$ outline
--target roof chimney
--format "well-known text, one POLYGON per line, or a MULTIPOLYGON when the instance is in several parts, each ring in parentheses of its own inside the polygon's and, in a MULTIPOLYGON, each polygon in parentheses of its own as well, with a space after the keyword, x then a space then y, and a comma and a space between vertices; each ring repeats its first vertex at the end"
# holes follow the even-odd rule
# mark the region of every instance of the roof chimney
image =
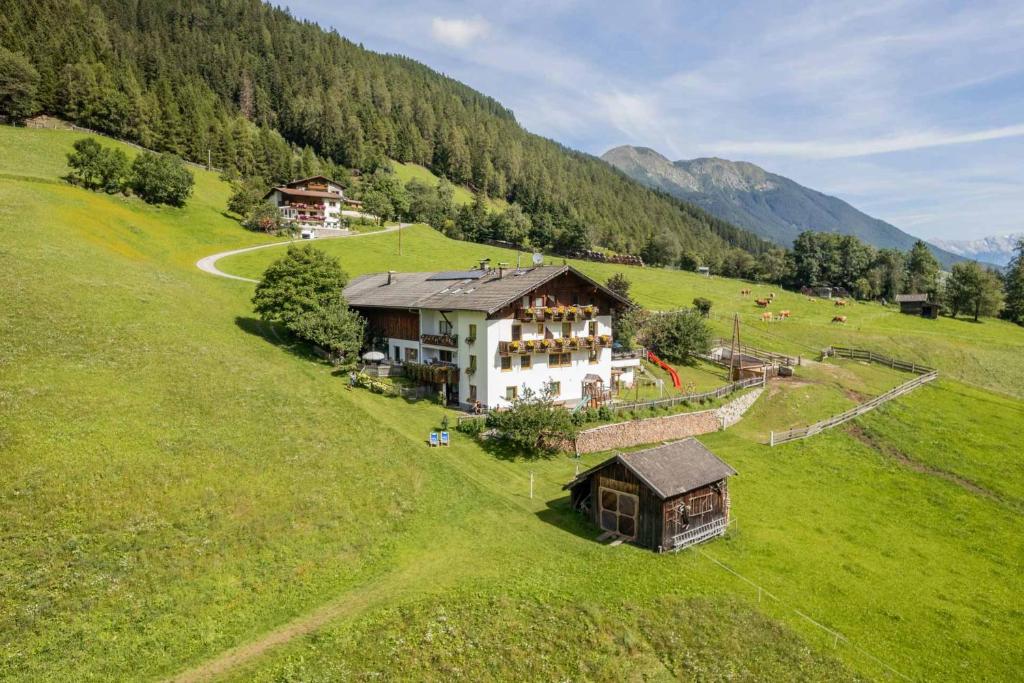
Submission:
POLYGON ((508 269, 508 264, 503 262, 499 262, 498 265, 498 276, 500 280, 503 276, 504 271, 507 267, 508 269))
POLYGON ((393 280, 393 276, 395 275, 395 271, 393 271, 389 270, 388 272, 387 270, 387 285, 391 285, 393 280))

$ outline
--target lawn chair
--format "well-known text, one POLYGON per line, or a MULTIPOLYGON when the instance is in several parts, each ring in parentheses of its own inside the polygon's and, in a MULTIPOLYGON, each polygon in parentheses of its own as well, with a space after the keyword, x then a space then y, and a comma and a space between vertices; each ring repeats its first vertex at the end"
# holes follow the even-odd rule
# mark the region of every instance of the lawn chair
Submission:
POLYGON ((443 446, 450 446, 449 435, 449 431, 441 431, 440 434, 440 444, 443 446))
POLYGON ((431 432, 429 439, 429 445, 432 447, 439 447, 439 437, 437 432, 431 432))

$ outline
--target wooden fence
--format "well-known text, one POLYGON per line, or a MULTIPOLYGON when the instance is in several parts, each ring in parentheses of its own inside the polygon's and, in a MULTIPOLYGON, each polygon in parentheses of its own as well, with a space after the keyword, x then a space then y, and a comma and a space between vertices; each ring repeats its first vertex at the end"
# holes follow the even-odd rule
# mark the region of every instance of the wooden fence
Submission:
MULTIPOLYGON (((784 366, 800 366, 802 361, 802 356, 790 356, 769 351, 740 343, 738 351, 740 354, 755 357, 769 363, 784 366)), ((712 345, 713 348, 731 349, 732 341, 722 338, 718 338, 712 345)), ((722 361, 711 361, 728 366, 728 362, 723 359, 722 361)))
POLYGON ((890 357, 864 350, 841 347, 830 347, 828 355, 864 360, 915 373, 917 377, 861 404, 849 410, 809 426, 781 432, 770 432, 769 445, 773 447, 780 444, 808 437, 846 422, 866 413, 888 401, 907 393, 938 377, 937 371, 927 366, 897 360, 890 357))

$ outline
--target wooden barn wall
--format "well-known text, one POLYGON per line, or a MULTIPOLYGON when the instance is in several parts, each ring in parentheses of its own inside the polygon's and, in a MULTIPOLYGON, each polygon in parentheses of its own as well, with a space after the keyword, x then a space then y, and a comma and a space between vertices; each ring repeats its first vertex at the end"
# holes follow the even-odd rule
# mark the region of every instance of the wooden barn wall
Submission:
POLYGON ((664 500, 661 509, 661 514, 663 535, 658 544, 668 548, 671 543, 671 537, 683 529, 672 529, 671 520, 673 516, 673 511, 680 502, 690 505, 692 500, 709 493, 711 494, 712 504, 712 510, 700 516, 689 516, 689 528, 709 522, 716 518, 725 516, 728 497, 727 480, 721 480, 720 485, 721 492, 715 491, 715 484, 704 486, 664 500))
POLYGON ((371 335, 375 337, 384 337, 414 341, 419 341, 420 336, 419 329, 419 317, 418 312, 401 309, 379 308, 358 308, 358 312, 367 320, 367 327, 371 335))
POLYGON ((599 510, 599 487, 614 489, 637 495, 639 500, 639 512, 637 520, 637 536, 634 542, 645 547, 656 548, 661 545, 662 527, 662 501, 627 468, 616 461, 590 475, 590 488, 592 516, 593 523, 600 529, 599 510))

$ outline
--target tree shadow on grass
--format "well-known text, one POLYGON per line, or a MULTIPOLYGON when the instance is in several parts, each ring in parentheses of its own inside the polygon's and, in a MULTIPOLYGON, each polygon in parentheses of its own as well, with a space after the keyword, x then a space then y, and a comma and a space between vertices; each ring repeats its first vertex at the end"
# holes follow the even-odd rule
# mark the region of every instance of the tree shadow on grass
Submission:
POLYGON ((309 361, 325 363, 326 361, 317 355, 310 344, 298 339, 278 325, 249 317, 237 316, 234 321, 237 327, 248 334, 261 338, 269 343, 290 353, 295 356, 309 361))

